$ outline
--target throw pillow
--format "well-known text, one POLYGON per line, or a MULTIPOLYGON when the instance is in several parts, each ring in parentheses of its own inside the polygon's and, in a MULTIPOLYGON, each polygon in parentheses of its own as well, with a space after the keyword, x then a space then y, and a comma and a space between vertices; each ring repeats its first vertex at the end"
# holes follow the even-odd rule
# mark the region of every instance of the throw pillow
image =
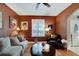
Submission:
POLYGON ((20 42, 17 37, 18 36, 14 36, 10 39, 12 39, 18 44, 20 42))
POLYGON ((49 52, 50 45, 49 44, 45 44, 44 49, 45 52, 49 52))
POLYGON ((17 44, 14 39, 10 39, 11 45, 12 46, 16 46, 17 44))
POLYGON ((21 36, 17 36, 18 39, 21 43, 23 40, 21 36))
POLYGON ((11 46, 22 46, 23 49, 23 45, 18 44, 15 40, 11 38, 10 40, 11 44, 11 46))

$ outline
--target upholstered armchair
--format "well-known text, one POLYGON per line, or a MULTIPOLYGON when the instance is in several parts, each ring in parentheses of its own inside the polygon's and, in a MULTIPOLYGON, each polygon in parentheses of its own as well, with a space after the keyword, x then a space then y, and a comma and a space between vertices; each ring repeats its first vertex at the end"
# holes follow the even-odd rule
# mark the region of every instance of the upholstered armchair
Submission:
POLYGON ((50 38, 47 39, 47 43, 55 47, 56 48, 63 48, 63 45, 61 41, 62 39, 60 35, 58 34, 52 34, 50 38))
POLYGON ((10 40, 9 37, 4 37, 0 38, 0 45, 1 43, 0 47, 1 51, 0 49, 0 56, 7 56, 5 55, 10 56, 20 56, 22 51, 22 47, 20 46, 11 46, 10 40))

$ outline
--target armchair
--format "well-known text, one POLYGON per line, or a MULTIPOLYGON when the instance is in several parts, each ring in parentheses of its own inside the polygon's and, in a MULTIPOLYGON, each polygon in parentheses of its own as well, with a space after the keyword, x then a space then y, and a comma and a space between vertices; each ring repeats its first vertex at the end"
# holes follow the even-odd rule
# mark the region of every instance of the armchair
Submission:
POLYGON ((21 55, 22 47, 20 46, 11 46, 10 40, 9 37, 3 37, 5 38, 0 38, 0 43, 3 45, 0 47, 1 51, 0 49, 0 55, 6 56, 4 55, 13 56, 20 56, 21 55))
POLYGON ((51 37, 47 39, 47 43, 53 46, 55 47, 53 48, 63 48, 63 45, 61 41, 62 38, 61 37, 59 34, 55 34, 51 35, 51 37))

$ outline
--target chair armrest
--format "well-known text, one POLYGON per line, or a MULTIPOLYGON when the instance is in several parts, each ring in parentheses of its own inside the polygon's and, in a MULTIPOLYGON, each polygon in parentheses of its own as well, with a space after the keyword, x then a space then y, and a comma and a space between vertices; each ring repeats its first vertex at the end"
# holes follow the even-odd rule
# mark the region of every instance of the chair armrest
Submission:
POLYGON ((7 48, 2 52, 4 53, 8 53, 13 55, 11 56, 20 56, 22 49, 22 47, 20 46, 12 46, 8 48, 7 48))

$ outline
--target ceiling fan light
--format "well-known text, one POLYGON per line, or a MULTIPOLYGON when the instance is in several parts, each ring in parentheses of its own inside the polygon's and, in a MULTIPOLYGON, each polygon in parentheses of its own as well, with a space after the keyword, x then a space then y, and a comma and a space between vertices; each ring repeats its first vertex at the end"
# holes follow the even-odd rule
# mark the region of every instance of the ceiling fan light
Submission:
POLYGON ((43 3, 45 6, 50 7, 52 7, 47 3, 43 3))
MULTIPOLYGON (((46 3, 42 3, 44 5, 47 7, 51 7, 50 4, 46 3)), ((41 4, 41 3, 37 3, 36 5, 36 9, 38 9, 40 4, 41 4)))

